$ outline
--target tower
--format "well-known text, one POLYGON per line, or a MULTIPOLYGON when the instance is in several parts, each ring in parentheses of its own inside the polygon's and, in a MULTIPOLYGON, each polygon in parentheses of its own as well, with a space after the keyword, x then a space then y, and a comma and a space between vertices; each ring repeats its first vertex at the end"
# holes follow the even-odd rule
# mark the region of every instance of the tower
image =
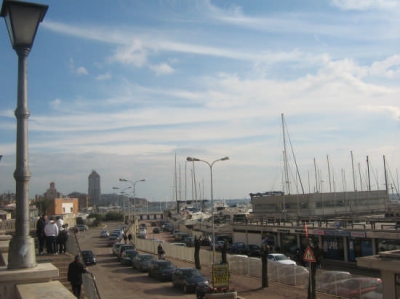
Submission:
POLYGON ((94 170, 91 171, 93 172, 89 175, 88 180, 88 187, 89 205, 91 206, 99 204, 101 201, 101 196, 100 179, 100 175, 94 170))

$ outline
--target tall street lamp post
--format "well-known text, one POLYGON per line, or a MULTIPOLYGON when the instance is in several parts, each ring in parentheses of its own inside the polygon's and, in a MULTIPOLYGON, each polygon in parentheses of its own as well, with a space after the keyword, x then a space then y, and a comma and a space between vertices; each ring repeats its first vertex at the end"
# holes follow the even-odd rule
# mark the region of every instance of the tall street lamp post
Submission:
POLYGON ((144 179, 143 179, 135 181, 130 181, 126 179, 120 178, 119 181, 124 182, 128 182, 132 184, 133 190, 133 195, 134 211, 133 209, 134 215, 134 221, 137 219, 135 219, 136 217, 136 183, 140 182, 144 182, 146 180, 144 179))
MULTIPOLYGON (((122 194, 123 198, 124 196, 127 196, 129 202, 129 197, 126 195, 124 194, 126 194, 125 190, 132 188, 131 186, 124 188, 119 192, 121 196, 122 194)), ((122 188, 116 187, 111 187, 115 190, 118 190, 122 188)), ((124 201, 125 203, 124 199, 122 199, 123 207, 125 206, 124 201)), ((130 212, 130 208, 131 208, 129 204, 129 214, 130 212)), ((125 210, 124 211, 125 213, 125 210)), ((129 215, 130 217, 130 214, 129 215)), ((124 216, 125 218, 125 215, 124 216)))
POLYGON ((215 240, 215 234, 214 215, 214 209, 213 190, 213 175, 212 168, 213 166, 216 162, 229 160, 229 157, 226 157, 218 159, 214 161, 210 164, 210 163, 204 160, 192 157, 187 157, 187 161, 195 162, 200 161, 205 163, 209 166, 210 170, 210 174, 211 184, 210 183, 211 188, 211 192, 212 220, 212 234, 213 254, 213 264, 215 264, 215 249, 216 245, 215 240))
POLYGON ((10 241, 8 259, 8 269, 17 269, 32 268, 36 266, 35 247, 34 239, 29 236, 29 182, 31 175, 28 165, 28 119, 29 115, 27 93, 27 58, 32 47, 39 23, 43 20, 49 6, 39 4, 8 0, 4 0, 0 12, 0 16, 5 18, 5 20, 12 46, 18 56, 18 72, 17 107, 15 114, 17 121, 16 156, 16 169, 14 173, 14 177, 16 181, 16 208, 15 221, 16 225, 15 234, 10 241))

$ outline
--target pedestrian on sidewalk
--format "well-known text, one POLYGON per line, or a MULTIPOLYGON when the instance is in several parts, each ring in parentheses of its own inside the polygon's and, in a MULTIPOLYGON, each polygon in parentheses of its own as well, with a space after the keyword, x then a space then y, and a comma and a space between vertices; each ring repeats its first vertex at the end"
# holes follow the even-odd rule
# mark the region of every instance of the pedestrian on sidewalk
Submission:
POLYGON ((38 238, 39 248, 39 254, 42 255, 44 254, 44 246, 46 238, 45 232, 44 231, 46 224, 47 219, 47 215, 46 214, 42 214, 42 216, 38 219, 36 227, 36 233, 38 238))
POLYGON ((57 255, 58 250, 57 246, 56 239, 59 233, 57 225, 55 222, 53 217, 50 217, 50 221, 46 225, 44 229, 46 236, 47 253, 50 254, 57 255))
POLYGON ((80 299, 81 293, 81 288, 83 281, 82 274, 84 273, 88 273, 87 269, 80 261, 80 256, 76 254, 74 261, 69 264, 67 277, 68 275, 68 280, 71 284, 73 294, 77 297, 76 298, 80 299))

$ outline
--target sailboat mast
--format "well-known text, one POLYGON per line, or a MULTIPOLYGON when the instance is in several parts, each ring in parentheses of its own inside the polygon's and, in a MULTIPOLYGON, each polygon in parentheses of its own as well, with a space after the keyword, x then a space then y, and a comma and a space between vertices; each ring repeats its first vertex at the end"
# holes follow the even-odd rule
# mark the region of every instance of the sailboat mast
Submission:
POLYGON ((353 185, 354 191, 356 191, 356 182, 355 175, 354 164, 353 153, 351 150, 351 157, 352 165, 352 169, 353 185))
POLYGON ((285 184, 288 191, 288 194, 290 194, 290 188, 288 170, 287 152, 286 145, 286 138, 285 127, 284 116, 282 112, 281 116, 282 122, 283 138, 284 154, 283 152, 284 158, 284 166, 285 180, 285 184))
POLYGON ((329 157, 327 154, 328 173, 329 185, 329 191, 332 192, 331 183, 331 179, 330 164, 329 157))
POLYGON ((370 174, 369 160, 369 156, 367 156, 366 159, 367 164, 368 178, 368 191, 371 191, 371 187, 370 174))

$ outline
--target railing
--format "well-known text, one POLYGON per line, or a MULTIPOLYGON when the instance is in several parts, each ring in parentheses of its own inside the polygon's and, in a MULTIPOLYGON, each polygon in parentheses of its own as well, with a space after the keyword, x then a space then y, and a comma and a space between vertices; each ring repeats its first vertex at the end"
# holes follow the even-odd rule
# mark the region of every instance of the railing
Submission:
MULTIPOLYGON (((274 281, 303 288, 307 288, 309 283, 309 269, 298 265, 283 265, 278 263, 268 262, 268 280, 274 281)), ((262 262, 260 258, 248 257, 244 255, 232 255, 228 254, 227 257, 230 271, 241 275, 250 276, 261 278, 262 274, 262 262)), ((350 274, 346 277, 342 276, 348 272, 318 270, 316 276, 316 289, 320 292, 341 295, 338 292, 346 278, 351 278, 350 274)), ((162 243, 163 249, 165 250, 167 258, 183 260, 194 263, 194 248, 190 247, 176 246, 166 243, 162 243)), ((137 239, 136 247, 140 250, 151 253, 156 255, 158 242, 144 239, 137 239)), ((212 265, 212 252, 207 250, 200 250, 200 260, 202 265, 212 265)), ((357 288, 347 291, 352 292, 358 296, 357 299, 362 294, 362 290, 357 288)), ((376 289, 377 297, 370 298, 378 298, 381 293, 379 283, 376 289)), ((216 260, 221 261, 221 252, 216 252, 216 260)), ((367 280, 375 278, 364 278, 367 280)), ((343 299, 347 297, 342 295, 343 299)))
MULTIPOLYGON (((92 273, 85 273, 83 276, 83 287, 84 293, 87 299, 101 299, 100 293, 97 286, 95 277, 94 277, 92 273)), ((67 243, 66 245, 68 253, 72 254, 73 256, 78 255, 82 256, 80 247, 76 233, 71 233, 70 237, 67 239, 67 243)))

